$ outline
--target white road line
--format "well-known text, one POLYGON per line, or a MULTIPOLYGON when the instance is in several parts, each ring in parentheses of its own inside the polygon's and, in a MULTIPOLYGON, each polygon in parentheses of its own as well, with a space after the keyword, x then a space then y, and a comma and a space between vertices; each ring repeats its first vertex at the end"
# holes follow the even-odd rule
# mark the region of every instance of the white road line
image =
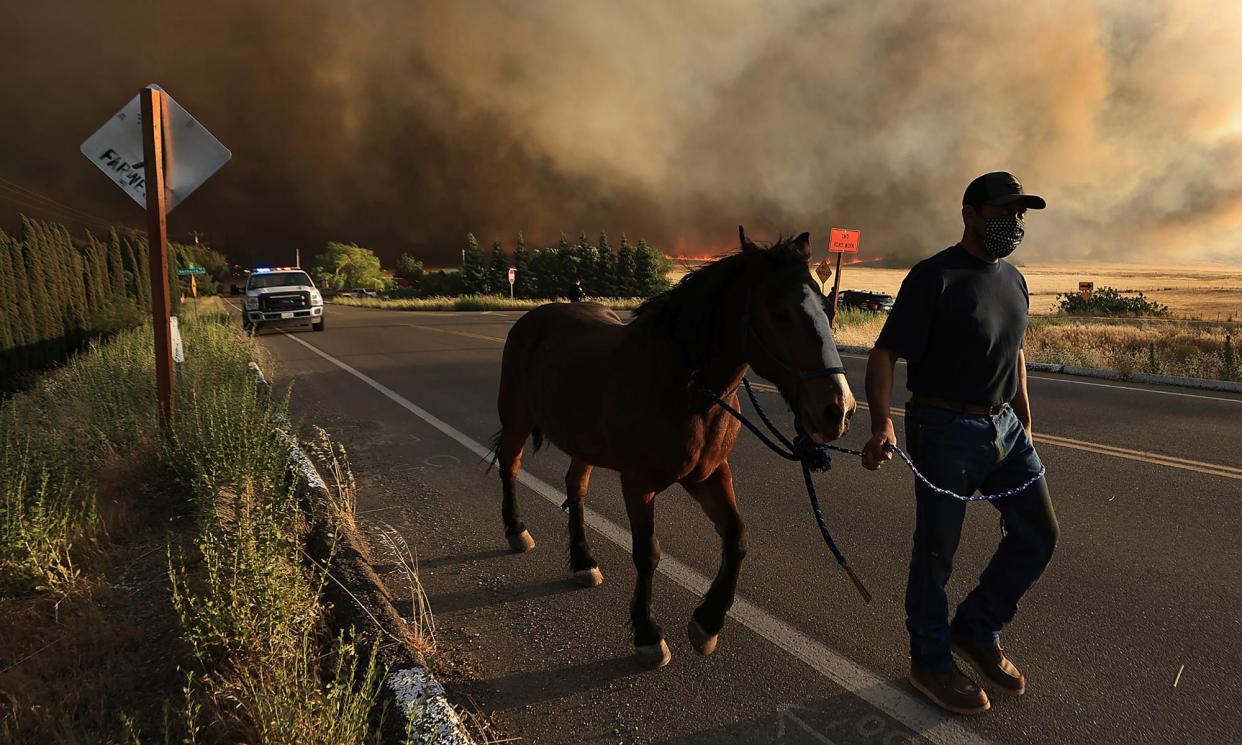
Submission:
MULTIPOLYGON (((954 719, 902 690, 798 630, 739 595, 729 616, 922 737, 939 745, 989 745, 989 741, 966 728, 954 719)), ((287 338, 303 346, 360 380, 481 458, 488 458, 489 450, 452 426, 372 378, 296 336, 285 334, 287 338)), ((693 594, 702 595, 710 585, 710 578, 665 553, 657 570, 693 594)), ((626 551, 630 550, 630 534, 628 530, 589 508, 584 508, 584 519, 591 528, 626 551)), ((519 481, 557 507, 564 501, 559 490, 524 470, 519 476, 519 481)))
MULTIPOLYGON (((1122 390, 1174 396, 1228 402, 1242 405, 1242 398, 1229 398, 1177 392, 1154 388, 1142 388, 1112 384, 1091 382, 1058 377, 1047 377, 1028 374, 1028 380, 1039 380, 1059 383, 1083 385, 1118 389, 1122 390)), ((848 354, 842 353, 842 358, 860 359, 865 360, 869 358, 864 355, 848 354)), ((897 364, 906 364, 905 359, 899 359, 897 364)))

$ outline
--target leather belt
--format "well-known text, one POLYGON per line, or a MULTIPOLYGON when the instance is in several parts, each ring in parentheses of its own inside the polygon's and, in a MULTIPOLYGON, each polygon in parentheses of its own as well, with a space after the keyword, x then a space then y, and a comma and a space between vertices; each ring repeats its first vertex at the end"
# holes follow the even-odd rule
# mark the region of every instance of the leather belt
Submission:
POLYGON ((1009 407, 1008 403, 988 405, 977 404, 963 401, 944 399, 914 392, 911 398, 912 402, 918 404, 976 415, 994 415, 999 414, 1009 407))

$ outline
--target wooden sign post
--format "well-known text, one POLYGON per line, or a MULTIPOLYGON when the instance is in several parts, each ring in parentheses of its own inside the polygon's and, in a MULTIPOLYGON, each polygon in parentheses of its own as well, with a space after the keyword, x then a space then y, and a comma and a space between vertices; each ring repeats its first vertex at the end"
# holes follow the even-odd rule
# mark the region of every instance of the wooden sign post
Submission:
POLYGON ((144 88, 80 146, 82 154, 147 211, 152 310, 155 345, 159 417, 162 428, 170 423, 174 412, 173 360, 176 348, 172 324, 167 250, 166 215, 229 160, 232 154, 182 107, 156 84, 144 88), (178 158, 173 163, 174 139, 178 158))
POLYGON ((161 428, 166 428, 172 419, 174 411, 174 379, 170 322, 171 309, 168 270, 166 224, 165 164, 167 160, 164 94, 161 90, 148 86, 140 91, 142 119, 142 131, 149 252, 149 265, 152 288, 152 312, 158 399, 161 428))
POLYGON ((832 298, 832 312, 830 320, 833 328, 837 327, 838 301, 842 270, 842 257, 844 253, 857 253, 861 231, 856 230, 833 228, 830 234, 829 253, 837 253, 837 263, 832 298))

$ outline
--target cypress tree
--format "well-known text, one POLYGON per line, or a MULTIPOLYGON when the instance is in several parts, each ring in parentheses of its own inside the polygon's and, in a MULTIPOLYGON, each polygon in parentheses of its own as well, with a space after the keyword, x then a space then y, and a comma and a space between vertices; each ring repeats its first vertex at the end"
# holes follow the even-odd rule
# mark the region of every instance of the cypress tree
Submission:
POLYGON ((515 279, 514 291, 515 297, 522 298, 532 297, 533 279, 530 273, 530 256, 522 231, 518 231, 513 259, 517 275, 515 279))
POLYGON ((15 357, 17 344, 14 337, 16 320, 15 291, 11 254, 10 239, 4 231, 0 229, 0 391, 7 389, 17 370, 15 357))
POLYGON ((122 240, 123 246, 123 255, 125 271, 125 294, 143 304, 141 278, 139 274, 138 260, 132 239, 127 238, 122 240))
POLYGON ((16 288, 18 328, 17 343, 19 348, 16 363, 20 370, 38 365, 42 362, 35 353, 40 334, 39 319, 35 302, 35 294, 33 289, 26 256, 28 252, 25 241, 19 236, 11 242, 13 263, 16 288))
POLYGON ((90 236, 89 245, 91 256, 93 294, 92 305, 92 319, 97 318, 99 313, 106 307, 109 294, 110 282, 108 271, 107 249, 105 244, 90 236))
POLYGON ((667 289, 670 285, 667 276, 671 263, 663 254, 640 238, 636 245, 635 254, 635 279, 636 289, 640 297, 651 297, 667 289))
POLYGON ((559 248, 555 251, 554 268, 553 274, 556 279, 552 294, 557 297, 569 297, 570 289, 580 279, 579 266, 579 259, 575 250, 568 246, 564 248, 559 248))
POLYGON ((618 252, 617 259, 616 282, 615 287, 619 297, 637 297, 635 252, 628 244, 624 244, 618 252))
POLYGON ((15 346, 16 320, 15 291, 11 253, 10 238, 4 231, 0 229, 0 352, 7 352, 15 346))
POLYGON ((71 236, 63 225, 50 223, 44 226, 48 238, 57 278, 56 287, 57 297, 62 323, 62 334, 67 353, 75 350, 81 328, 81 314, 80 301, 82 286, 81 278, 75 258, 76 251, 71 236))
POLYGON ((89 283, 89 275, 86 257, 77 247, 72 247, 69 253, 74 279, 72 299, 72 308, 75 331, 79 341, 89 332, 91 315, 87 295, 89 283))
MULTIPOLYGON (((49 275, 43 250, 38 239, 38 233, 33 222, 23 217, 22 222, 22 237, 26 274, 30 284, 31 308, 34 318, 34 335, 30 342, 41 343, 59 337, 59 322, 53 310, 50 289, 48 285, 49 275)), ((42 360, 33 360, 34 364, 42 364, 42 360)))
MULTIPOLYGON (((618 296, 616 281, 616 257, 607 241, 606 235, 601 234, 602 241, 596 248, 596 268, 600 290, 600 295, 610 297, 618 296)), ((625 233, 621 233, 621 239, 622 245, 626 245, 625 233)))
POLYGON ((584 292, 592 297, 601 295, 598 278, 597 257, 585 231, 581 231, 577 243, 574 247, 578 277, 581 281, 584 292))
POLYGON ((107 250, 108 254, 109 296, 109 304, 121 301, 126 295, 125 269, 122 257, 121 240, 115 229, 111 229, 109 233, 107 250))
POLYGON ((509 265, 500 241, 496 240, 492 243, 490 261, 487 276, 488 292, 494 294, 507 295, 509 288, 507 277, 509 265))
POLYGON ((552 298, 557 296, 560 283, 558 261, 559 252, 554 248, 549 248, 536 249, 532 254, 530 262, 530 272, 533 279, 532 297, 539 298, 552 298))
POLYGON ((485 270, 483 264, 483 254, 473 233, 468 233, 463 258, 461 271, 462 289, 462 294, 477 294, 485 291, 485 270))
POLYGON ((49 223, 39 225, 40 239, 49 278, 48 282, 51 304, 52 317, 55 323, 56 355, 65 356, 72 345, 72 326, 71 297, 72 293, 70 272, 67 263, 63 241, 57 226, 49 223))

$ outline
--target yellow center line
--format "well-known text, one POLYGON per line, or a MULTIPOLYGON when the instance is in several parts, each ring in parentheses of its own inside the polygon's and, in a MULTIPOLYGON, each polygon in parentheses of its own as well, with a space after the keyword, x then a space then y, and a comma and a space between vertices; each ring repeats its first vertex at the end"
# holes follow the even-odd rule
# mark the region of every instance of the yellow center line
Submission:
POLYGON ((428 326, 413 324, 401 324, 402 326, 435 332, 501 343, 505 343, 505 339, 467 332, 445 329, 432 326, 428 326))
MULTIPOLYGON (((1036 443, 1052 445, 1124 459, 1154 464, 1177 469, 1242 480, 1242 468, 1220 464, 1199 461, 1178 457, 1078 440, 1055 435, 1037 434, 1033 437, 1036 443)), ((771 393, 777 392, 776 387, 763 383, 752 383, 752 387, 760 391, 771 393)), ((894 407, 891 411, 894 416, 905 416, 905 410, 894 407)), ((863 409, 870 408, 864 403, 860 402, 858 406, 863 409)))
MULTIPOLYGON (((1242 480, 1242 468, 1194 460, 1178 457, 1078 440, 1055 435, 1035 434, 1035 443, 1051 445, 1124 459, 1149 463, 1182 470, 1242 480)), ((504 344, 505 339, 481 334, 416 324, 401 324, 406 327, 439 333, 504 344)), ((753 383, 752 387, 760 392, 773 393, 779 392, 774 386, 764 383, 753 383)), ((890 412, 895 416, 905 416, 905 409, 893 407, 890 412)), ((867 409, 867 404, 859 402, 858 407, 867 409)))

